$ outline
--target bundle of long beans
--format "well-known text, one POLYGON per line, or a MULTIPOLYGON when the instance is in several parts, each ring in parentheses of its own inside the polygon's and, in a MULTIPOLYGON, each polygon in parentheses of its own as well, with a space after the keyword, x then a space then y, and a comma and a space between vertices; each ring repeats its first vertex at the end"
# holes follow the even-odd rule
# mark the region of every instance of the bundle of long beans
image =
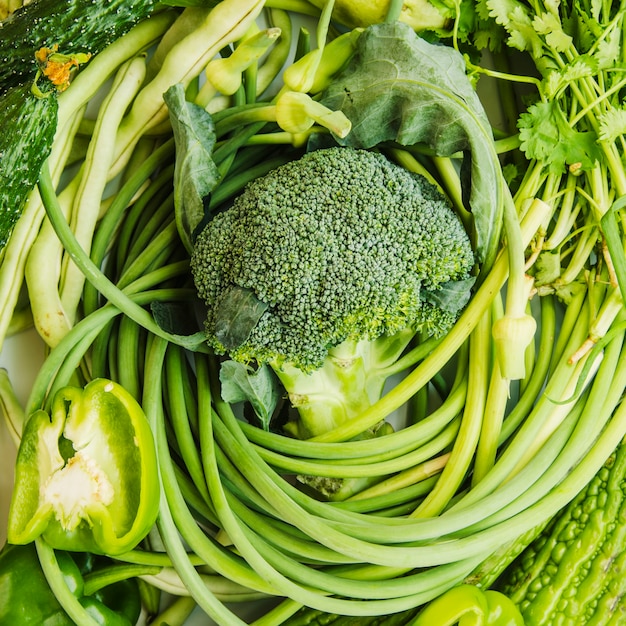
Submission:
MULTIPOLYGON (((441 340, 425 343, 399 381, 377 404, 347 425, 316 439, 301 441, 247 423, 220 396, 217 357, 204 348, 195 316, 196 298, 176 223, 173 193, 175 146, 168 125, 148 130, 123 168, 117 164, 111 151, 108 171, 122 176, 112 198, 101 205, 104 187, 97 192, 98 219, 87 242, 64 214, 63 201, 87 182, 89 160, 59 195, 54 187, 62 171, 43 172, 39 186, 48 220, 40 233, 41 244, 54 246, 80 270, 80 297, 38 374, 25 413, 48 405, 57 388, 99 377, 115 379, 140 400, 154 430, 163 492, 157 528, 143 545, 120 558, 122 562, 163 566, 162 574, 144 577, 153 586, 193 600, 180 600, 182 614, 197 605, 220 624, 242 624, 227 605, 270 597, 276 606, 253 623, 266 626, 281 623, 303 605, 331 613, 360 616, 384 615, 418 607, 467 579, 488 586, 499 570, 484 571, 480 565, 549 519, 589 481, 626 433, 626 405, 621 401, 626 384, 625 315, 614 268, 602 253, 597 189, 606 191, 606 206, 615 199, 594 170, 586 176, 552 171, 537 161, 530 162, 514 196, 529 274, 536 278, 528 308, 540 323, 536 342, 525 352, 526 376, 514 385, 496 367, 492 326, 502 316, 508 272, 507 254, 500 254, 451 332, 441 340), (345 501, 327 503, 299 488, 292 478, 297 475, 381 479, 345 501), (396 431, 373 439, 352 441, 351 436, 395 413, 396 431), (174 309, 182 313, 169 325, 162 318, 174 309)), ((259 76, 249 69, 230 107, 215 115, 218 142, 214 159, 225 178, 210 200, 216 205, 230 200, 249 180, 299 153, 288 137, 254 115, 241 117, 245 109, 254 112, 258 94, 248 86, 259 76)), ((107 131, 77 119, 74 148, 84 139, 96 147, 107 131)), ((273 9, 269 16, 288 33, 288 14, 273 9)), ((450 175, 449 163, 432 162, 433 176, 450 175)), ((53 288, 70 293, 70 270, 53 288)), ((39 277, 33 275, 29 286, 36 302, 39 277)), ((66 176, 76 170, 68 161, 66 176)))

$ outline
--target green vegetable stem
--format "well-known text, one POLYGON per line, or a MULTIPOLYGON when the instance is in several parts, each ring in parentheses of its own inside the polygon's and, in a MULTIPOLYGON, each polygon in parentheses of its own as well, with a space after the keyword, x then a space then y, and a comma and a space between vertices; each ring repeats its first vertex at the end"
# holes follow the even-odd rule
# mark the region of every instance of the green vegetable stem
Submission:
POLYGON ((16 475, 8 523, 8 539, 10 543, 26 544, 41 536, 53 547, 58 549, 116 555, 132 549, 144 538, 155 522, 158 508, 158 494, 157 469, 153 438, 141 407, 119 384, 103 379, 94 379, 83 388, 65 387, 57 392, 51 404, 50 415, 43 410, 31 414, 24 427, 16 464, 16 475))

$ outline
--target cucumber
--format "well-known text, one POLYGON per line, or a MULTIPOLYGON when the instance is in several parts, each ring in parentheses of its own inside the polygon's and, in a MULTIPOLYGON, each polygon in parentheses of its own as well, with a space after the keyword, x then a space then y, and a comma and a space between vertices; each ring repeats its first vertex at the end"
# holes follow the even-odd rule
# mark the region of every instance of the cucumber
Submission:
POLYGON ((157 0, 34 0, 16 11, 0 23, 0 92, 19 84, 34 76, 37 69, 34 54, 42 47, 51 47, 56 44, 63 54, 89 53, 94 55, 127 32, 136 24, 150 15, 157 4, 157 0))
POLYGON ((149 17, 159 0, 34 0, 16 11, 0 23, 0 126, 3 130, 0 142, 0 250, 4 248, 23 207, 25 199, 36 184, 41 166, 50 153, 56 129, 57 113, 56 95, 53 91, 45 98, 37 98, 30 91, 37 72, 35 53, 42 47, 52 48, 58 45, 58 52, 69 55, 81 53, 96 54, 127 32, 140 21, 149 17))
POLYGON ((52 91, 44 98, 35 97, 31 91, 31 83, 15 86, 0 96, 0 181, 0 250, 3 249, 20 214, 27 196, 36 184, 42 164, 49 155, 55 135, 58 109, 56 94, 52 91))
POLYGON ((553 518, 545 529, 518 558, 497 582, 495 586, 518 605, 527 626, 606 626, 626 623, 626 490, 626 444, 621 444, 590 483, 577 495, 575 499, 553 518))

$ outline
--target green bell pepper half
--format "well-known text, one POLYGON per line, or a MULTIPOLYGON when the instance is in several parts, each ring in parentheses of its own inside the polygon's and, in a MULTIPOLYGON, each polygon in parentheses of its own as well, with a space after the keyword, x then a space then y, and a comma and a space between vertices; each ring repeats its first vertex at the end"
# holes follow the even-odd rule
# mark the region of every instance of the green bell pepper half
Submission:
MULTIPOLYGON (((23 626, 74 626, 74 623, 63 609, 50 587, 42 570, 34 543, 23 545, 6 544, 0 553, 0 624, 11 624, 23 626)), ((141 603, 138 584, 135 579, 124 580, 113 584, 92 595, 84 595, 84 584, 83 573, 69 552, 57 551, 56 557, 64 582, 98 624, 105 626, 131 626, 138 621, 141 611, 141 603)))
POLYGON ((524 621, 518 609, 511 599, 496 590, 483 590, 473 585, 467 584, 462 584, 447 591, 428 604, 410 624, 410 626, 451 626, 457 624, 461 626, 524 626, 524 621))
POLYGON ((146 535, 154 524, 158 513, 159 499, 158 469, 154 441, 148 421, 139 403, 120 384, 101 378, 90 382, 83 388, 68 386, 59 390, 53 398, 50 415, 43 410, 35 411, 26 422, 16 460, 14 487, 10 506, 7 533, 9 543, 25 545, 41 535, 53 549, 112 555, 120 555, 135 547, 146 535))

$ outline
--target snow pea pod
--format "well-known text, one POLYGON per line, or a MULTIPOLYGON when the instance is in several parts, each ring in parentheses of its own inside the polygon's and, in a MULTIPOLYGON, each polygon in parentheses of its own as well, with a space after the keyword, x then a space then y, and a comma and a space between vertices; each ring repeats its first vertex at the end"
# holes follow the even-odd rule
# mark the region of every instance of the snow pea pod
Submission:
POLYGON ((41 536, 54 549, 100 554, 119 555, 133 548, 143 539, 155 522, 158 511, 159 493, 156 454, 151 430, 141 407, 122 386, 107 379, 95 379, 82 388, 70 386, 63 387, 54 396, 49 414, 41 409, 34 412, 26 422, 18 451, 15 469, 15 482, 9 514, 7 534, 9 543, 26 544, 41 536))

